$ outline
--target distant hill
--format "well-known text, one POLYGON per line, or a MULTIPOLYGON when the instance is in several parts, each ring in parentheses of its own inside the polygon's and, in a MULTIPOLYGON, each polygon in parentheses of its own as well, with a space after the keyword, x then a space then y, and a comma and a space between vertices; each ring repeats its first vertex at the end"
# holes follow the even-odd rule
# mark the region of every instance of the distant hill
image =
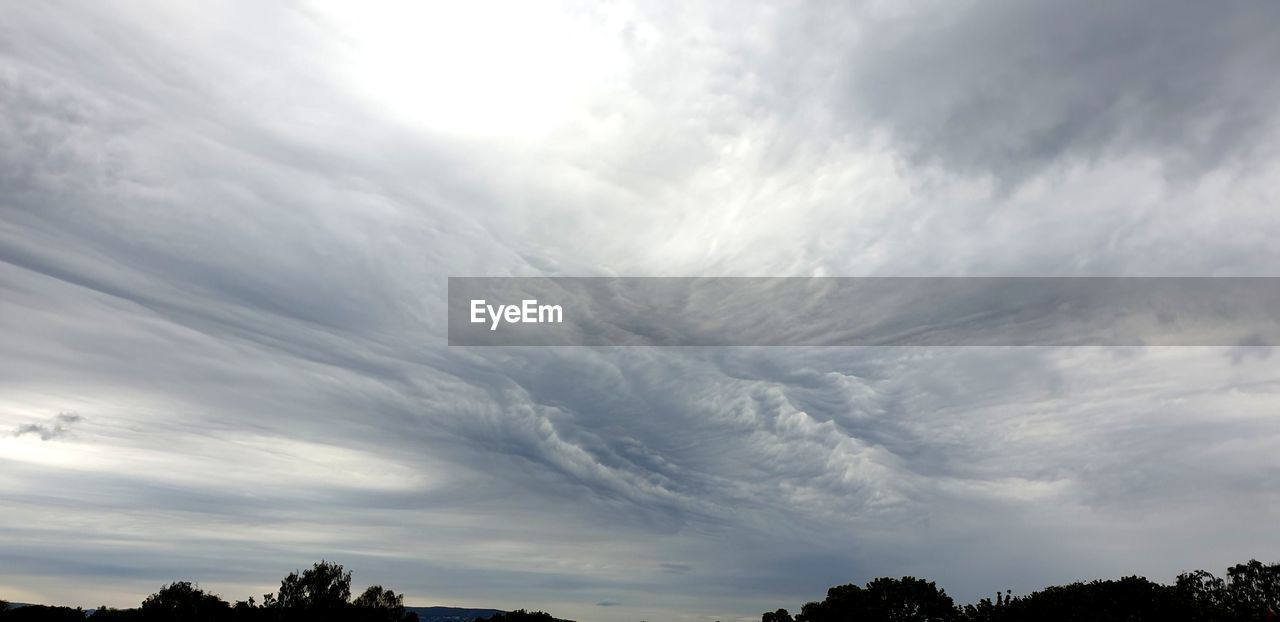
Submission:
POLYGON ((472 622, 476 617, 485 618, 490 617, 497 613, 506 613, 501 610, 435 606, 433 607, 405 607, 406 612, 413 612, 418 615, 420 622, 472 622))

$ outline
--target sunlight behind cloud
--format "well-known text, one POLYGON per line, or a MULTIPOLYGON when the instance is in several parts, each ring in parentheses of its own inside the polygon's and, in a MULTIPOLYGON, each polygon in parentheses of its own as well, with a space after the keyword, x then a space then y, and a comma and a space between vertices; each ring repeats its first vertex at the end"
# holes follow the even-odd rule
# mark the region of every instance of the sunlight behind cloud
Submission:
POLYGON ((428 130, 468 137, 538 137, 581 113, 594 92, 622 75, 625 56, 613 31, 622 23, 616 15, 589 14, 551 5, 494 0, 470 3, 416 3, 384 2, 356 4, 321 1, 314 3, 319 13, 344 35, 338 62, 340 76, 364 96, 408 124, 428 130))

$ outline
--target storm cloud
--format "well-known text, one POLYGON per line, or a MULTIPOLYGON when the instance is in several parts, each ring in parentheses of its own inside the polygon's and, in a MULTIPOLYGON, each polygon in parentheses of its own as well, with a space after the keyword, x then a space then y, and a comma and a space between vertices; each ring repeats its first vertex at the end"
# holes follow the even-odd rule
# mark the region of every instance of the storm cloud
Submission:
POLYGON ((518 3, 458 8, 318 3, 209 5, 52 3, 6 5, 0 47, 0 431, 0 595, 13 601, 130 606, 168 580, 192 579, 232 599, 269 591, 287 571, 327 557, 356 570, 356 581, 392 586, 412 604, 544 609, 579 620, 744 620, 820 596, 828 586, 886 575, 929 576, 962 600, 1086 577, 1139 573, 1155 578, 1280 554, 1275 364, 1263 348, 463 348, 446 346, 447 276, 1273 276, 1280 259, 1277 189, 1274 5, 1266 3, 868 3, 851 6, 723 3, 531 7, 518 3))

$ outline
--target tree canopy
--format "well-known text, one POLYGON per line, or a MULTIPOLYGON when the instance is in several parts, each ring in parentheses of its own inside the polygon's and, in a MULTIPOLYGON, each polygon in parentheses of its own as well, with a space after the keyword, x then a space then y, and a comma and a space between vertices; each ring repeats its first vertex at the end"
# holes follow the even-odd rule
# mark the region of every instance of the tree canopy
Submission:
POLYGON ((830 588, 825 599, 805 604, 794 618, 785 608, 762 613, 761 622, 1168 622, 1280 622, 1280 564, 1266 564, 1253 560, 1230 567, 1225 580, 1203 570, 1181 574, 1173 585, 1164 585, 1136 576, 1047 587, 1023 596, 997 592, 995 600, 984 598, 977 603, 957 607, 946 593, 931 582, 911 577, 875 579, 864 586, 844 585, 830 588))
POLYGON ((503 613, 498 613, 488 618, 476 618, 476 622, 569 622, 559 620, 548 613, 541 611, 530 612, 523 609, 519 609, 514 611, 503 613))
MULTIPOLYGON (((417 622, 417 614, 405 610, 402 596, 379 585, 370 586, 355 599, 351 598, 352 573, 339 564, 322 560, 306 570, 294 571, 282 579, 278 592, 265 594, 260 604, 252 597, 232 605, 218 595, 206 591, 189 581, 174 581, 144 599, 139 608, 122 610, 100 607, 87 618, 92 622, 351 622, 417 622)), ((0 622, 86 620, 85 611, 61 607, 27 606, 13 609, 0 608, 0 622)))

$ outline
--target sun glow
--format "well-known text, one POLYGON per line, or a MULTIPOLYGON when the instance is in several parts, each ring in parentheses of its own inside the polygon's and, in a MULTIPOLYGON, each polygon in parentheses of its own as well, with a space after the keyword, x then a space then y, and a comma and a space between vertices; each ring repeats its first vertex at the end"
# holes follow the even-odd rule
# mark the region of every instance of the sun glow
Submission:
POLYGON ((557 128, 589 105, 594 93, 616 81, 622 73, 625 55, 615 31, 626 26, 623 18, 591 12, 546 9, 557 5, 486 0, 475 2, 405 2, 348 3, 316 1, 316 10, 345 35, 338 63, 341 79, 400 120, 431 131, 467 136, 493 137, 498 136, 533 137, 557 128))

